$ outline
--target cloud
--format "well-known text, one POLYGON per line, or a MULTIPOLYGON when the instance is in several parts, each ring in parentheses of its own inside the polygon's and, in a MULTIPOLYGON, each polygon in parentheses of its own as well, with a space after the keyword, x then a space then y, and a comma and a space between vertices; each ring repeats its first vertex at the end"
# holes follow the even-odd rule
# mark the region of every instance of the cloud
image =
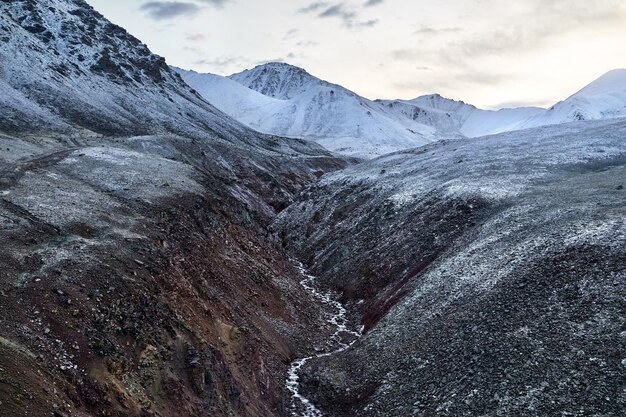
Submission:
POLYGON ((194 54, 199 55, 205 55, 205 54, 201 49, 193 47, 185 46, 181 48, 183 50, 194 53, 194 54))
POLYGON ((298 10, 298 13, 304 14, 309 13, 315 12, 328 6, 328 3, 323 1, 319 1, 310 4, 298 10))
POLYGON ((396 89, 417 94, 420 92, 427 92, 459 90, 466 90, 469 88, 473 88, 491 86, 497 86, 510 79, 510 75, 495 73, 484 73, 477 71, 461 72, 454 71, 444 74, 439 73, 420 79, 411 78, 395 80, 391 85, 396 89))
MULTIPOLYGON (((489 19, 484 26, 471 25, 433 26, 425 25, 414 28, 414 34, 420 36, 419 43, 389 51, 390 62, 403 62, 412 64, 420 73, 419 79, 415 79, 414 74, 397 77, 392 87, 400 91, 469 91, 479 89, 491 90, 514 82, 515 70, 493 69, 485 66, 486 60, 517 60, 520 54, 542 48, 547 44, 555 44, 559 37, 574 30, 600 28, 623 22, 626 17, 626 8, 623 0, 597 0, 591 5, 587 0, 523 0, 518 3, 515 12, 508 10, 497 0, 483 0, 473 12, 478 16, 484 16, 487 9, 498 7, 504 9, 497 12, 498 19, 489 19)), ((545 106, 545 101, 522 103, 545 106)), ((498 103, 497 108, 521 103, 498 103)), ((471 22, 474 15, 463 16, 463 21, 471 22)))
POLYGON ((298 29, 292 29, 288 31, 287 31, 283 37, 282 40, 287 41, 285 40, 290 40, 297 36, 300 32, 300 30, 298 29))
POLYGON ((200 1, 207 4, 211 5, 218 8, 223 8, 225 4, 230 2, 232 0, 198 0, 200 1))
POLYGON ((329 7, 317 16, 324 18, 331 17, 340 17, 345 20, 346 19, 351 19, 355 17, 355 12, 350 12, 345 10, 345 5, 342 3, 329 7))
POLYGON ((471 57, 512 53, 517 53, 523 49, 531 49, 539 46, 551 38, 581 27, 589 27, 595 25, 603 25, 609 22, 623 20, 626 16, 619 0, 596 0, 591 8, 587 0, 552 0, 548 2, 541 0, 528 0, 528 11, 517 15, 494 30, 482 33, 451 45, 454 49, 452 59, 456 60, 460 56, 471 57))
MULTIPOLYGON (((202 11, 203 7, 194 2, 182 1, 151 1, 144 4, 140 7, 140 10, 147 12, 148 16, 156 20, 163 20, 170 19, 182 16, 192 16, 197 14, 202 11)), ((223 8, 225 4, 231 2, 231 0, 198 0, 200 3, 212 6, 216 8, 223 8)))
POLYGON ((391 51, 390 54, 393 60, 400 61, 411 61, 416 60, 423 59, 423 51, 415 49, 411 49, 405 48, 407 49, 399 49, 391 51))
POLYGON ((241 56, 225 55, 216 58, 210 59, 203 59, 195 61, 194 64, 197 65, 206 66, 212 68, 212 69, 223 70, 227 68, 231 68, 236 67, 236 68, 243 67, 247 60, 241 56))
POLYGON ((545 108, 553 104, 553 101, 541 100, 534 100, 526 101, 522 100, 520 101, 510 101, 499 103, 495 105, 490 106, 490 108, 495 110, 502 109, 510 108, 531 107, 541 107, 545 108))
POLYGON ((378 22, 378 19, 373 19, 362 21, 358 19, 358 13, 349 7, 344 3, 339 3, 332 6, 329 6, 316 15, 320 18, 338 18, 343 22, 344 26, 348 28, 371 27, 375 26, 378 22))
POLYGON ((319 45, 319 43, 315 41, 311 40, 303 40, 305 41, 301 41, 297 42, 296 46, 304 48, 311 47, 319 45))
POLYGON ((376 26, 379 22, 379 20, 377 19, 370 19, 370 20, 359 22, 354 23, 355 26, 360 27, 372 27, 376 26))
POLYGON ((383 3, 385 1, 383 0, 368 0, 365 4, 364 6, 366 7, 370 7, 378 5, 383 3))
POLYGON ((203 42, 209 39, 211 36, 210 34, 196 33, 192 33, 186 35, 185 39, 191 42, 203 42))
POLYGON ((143 4, 140 8, 140 10, 147 12, 150 17, 156 20, 164 20, 184 16, 191 16, 195 15, 201 11, 201 7, 194 3, 171 1, 154 1, 143 4))
POLYGON ((436 35, 448 33, 457 33, 462 31, 462 29, 455 27, 450 27, 438 28, 426 26, 422 26, 414 31, 413 34, 426 35, 436 35))
MULTIPOLYGON (((353 7, 348 6, 345 2, 337 3, 332 5, 325 1, 317 1, 306 6, 298 10, 298 13, 303 14, 311 14, 315 13, 316 17, 324 19, 335 18, 340 19, 346 28, 373 27, 378 23, 378 19, 373 19, 362 21, 358 19, 359 16, 353 7)), ((374 5, 380 3, 385 0, 369 0, 368 3, 373 3, 370 5, 374 5)))

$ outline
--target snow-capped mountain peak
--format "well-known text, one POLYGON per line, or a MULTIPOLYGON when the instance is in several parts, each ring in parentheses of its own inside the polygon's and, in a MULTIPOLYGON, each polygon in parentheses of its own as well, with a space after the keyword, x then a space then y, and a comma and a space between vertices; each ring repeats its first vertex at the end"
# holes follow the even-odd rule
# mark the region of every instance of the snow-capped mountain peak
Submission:
POLYGON ((567 99, 556 104, 541 114, 534 117, 523 124, 522 128, 528 128, 540 126, 558 124, 576 121, 589 120, 611 119, 621 117, 626 117, 626 69, 617 69, 609 72, 600 77, 567 99))
POLYGON ((450 99, 438 94, 425 95, 409 100, 369 100, 339 85, 328 82, 314 76, 303 69, 286 63, 272 62, 227 77, 189 72, 180 70, 179 74, 209 102, 246 125, 262 132, 317 141, 331 150, 355 156, 372 157, 403 149, 420 146, 441 139, 476 137, 523 129, 582 120, 606 119, 626 116, 626 68, 610 71, 572 96, 548 109, 533 107, 508 108, 499 110, 484 110, 463 101, 450 99))
POLYGON ((464 108, 476 109, 476 107, 465 103, 466 102, 446 98, 438 94, 431 94, 427 95, 424 95, 408 101, 423 108, 428 108, 434 110, 439 110, 449 112, 457 112, 464 108))
POLYGON ((573 97, 577 97, 584 96, 588 97, 600 94, 613 94, 617 92, 622 92, 626 90, 626 69, 616 69, 608 72, 591 83, 572 96, 573 97))
POLYGON ((306 91, 312 87, 318 85, 323 85, 327 83, 311 75, 304 69, 288 64, 280 62, 273 62, 265 64, 259 65, 251 69, 230 76, 229 78, 244 86, 270 97, 285 100, 290 99, 306 91))
POLYGON ((261 132, 313 140, 334 151, 361 157, 371 157, 394 151, 423 145, 436 140, 436 129, 411 118, 397 116, 393 111, 378 103, 367 99, 339 85, 329 83, 311 75, 303 69, 282 63, 269 63, 228 77, 177 70, 184 80, 199 92, 203 97, 223 111, 250 127, 261 132))

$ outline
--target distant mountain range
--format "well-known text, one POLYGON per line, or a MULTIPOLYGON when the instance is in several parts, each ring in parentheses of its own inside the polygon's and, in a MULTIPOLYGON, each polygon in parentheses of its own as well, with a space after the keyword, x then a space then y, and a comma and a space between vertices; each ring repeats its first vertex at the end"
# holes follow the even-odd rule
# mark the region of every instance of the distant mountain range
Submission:
POLYGON ((303 69, 284 63, 269 63, 226 77, 176 69, 183 79, 213 105, 249 127, 264 133, 314 140, 333 151, 360 157, 372 157, 399 150, 420 146, 445 138, 476 137, 529 128, 577 121, 607 119, 626 116, 626 70, 622 69, 609 72, 567 99, 547 109, 532 107, 504 109, 498 111, 484 110, 464 102, 448 99, 437 94, 422 96, 412 100, 369 100, 339 85, 330 83, 311 75, 303 69))

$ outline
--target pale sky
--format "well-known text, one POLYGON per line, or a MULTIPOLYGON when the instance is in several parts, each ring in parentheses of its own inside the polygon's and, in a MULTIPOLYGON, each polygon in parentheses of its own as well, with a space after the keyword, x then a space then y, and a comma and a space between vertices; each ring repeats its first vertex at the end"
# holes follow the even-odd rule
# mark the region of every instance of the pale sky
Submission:
POLYGON ((165 57, 169 64, 198 71, 229 75, 268 61, 284 61, 304 68, 315 76, 344 86, 368 98, 409 99, 425 94, 437 93, 485 108, 526 105, 548 106, 570 95, 609 70, 626 67, 626 0, 340 0, 336 1, 296 0, 86 0, 109 19, 146 43, 152 51, 165 57))

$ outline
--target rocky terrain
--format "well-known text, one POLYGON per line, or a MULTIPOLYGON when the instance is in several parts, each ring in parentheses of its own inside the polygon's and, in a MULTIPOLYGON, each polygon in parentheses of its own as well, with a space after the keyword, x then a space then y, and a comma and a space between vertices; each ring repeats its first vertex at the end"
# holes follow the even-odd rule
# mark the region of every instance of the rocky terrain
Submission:
POLYGON ((626 220, 626 121, 615 122, 588 122, 469 140, 445 142, 385 156, 326 177, 303 192, 299 201, 280 214, 274 225, 287 247, 299 255, 330 289, 343 293, 343 300, 360 313, 367 333, 346 352, 309 361, 301 372, 301 391, 328 416, 477 416, 616 416, 626 411, 626 316, 626 220))
POLYGON ((0 414, 4 416, 252 416, 285 415, 291 404, 285 381, 291 360, 308 354, 312 342, 336 330, 324 320, 324 313, 299 284, 299 272, 283 250, 267 236, 267 225, 274 215, 288 205, 300 188, 326 172, 345 167, 346 163, 314 144, 258 134, 235 122, 204 101, 159 58, 120 28, 111 24, 82 1, 59 0, 42 2, 25 0, 0 3, 0 77, 2 85, 0 124, 0 347, 0 414))
MULTIPOLYGON (((139 41, 104 18, 82 0, 14 0, 0 2, 0 324, 0 415, 45 417, 336 416, 617 416, 626 413, 626 168, 626 119, 581 122, 473 139, 449 139, 364 162, 342 158, 314 143, 254 132, 215 108, 139 41)), ((311 77, 295 69, 280 72, 291 80, 286 86, 261 69, 233 77, 272 100, 288 100, 309 90, 311 77)), ((447 112, 456 112, 450 128, 466 116, 467 105, 433 96, 417 100, 431 108, 432 121, 443 125, 447 112)), ((577 97, 577 103, 613 103, 613 75, 577 97)), ((410 102, 375 104, 413 118, 410 102)), ((336 86, 314 85, 327 92, 336 86)))

